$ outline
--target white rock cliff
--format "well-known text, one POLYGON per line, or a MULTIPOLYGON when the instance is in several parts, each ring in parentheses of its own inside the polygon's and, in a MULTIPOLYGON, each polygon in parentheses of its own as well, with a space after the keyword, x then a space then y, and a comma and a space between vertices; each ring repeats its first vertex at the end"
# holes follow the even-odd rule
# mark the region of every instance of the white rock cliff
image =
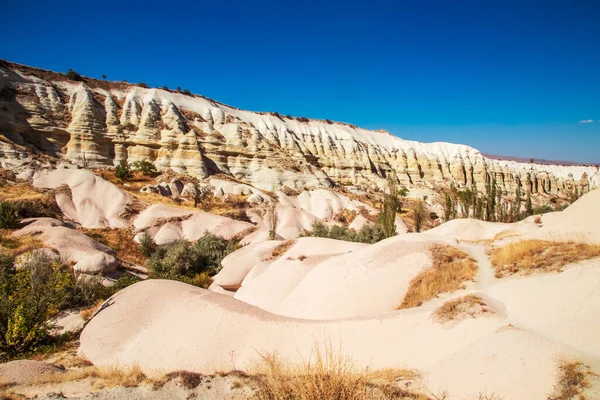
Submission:
POLYGON ((243 111, 200 96, 115 82, 108 82, 85 78, 81 81, 73 81, 60 74, 6 62, 0 62, 0 135, 4 136, 0 156, 3 165, 20 156, 18 144, 32 146, 54 156, 91 166, 113 165, 125 158, 128 162, 149 159, 161 170, 169 169, 200 178, 219 172, 229 174, 265 191, 285 186, 295 189, 328 187, 334 184, 361 186, 381 186, 384 178, 393 170, 402 183, 410 186, 475 185, 484 188, 486 180, 494 177, 505 190, 514 191, 518 185, 535 193, 559 194, 573 190, 586 191, 600 184, 600 173, 597 166, 567 166, 531 164, 489 159, 472 147, 447 143, 422 143, 400 139, 384 131, 370 131, 347 124, 280 116, 276 113, 262 113, 243 111))

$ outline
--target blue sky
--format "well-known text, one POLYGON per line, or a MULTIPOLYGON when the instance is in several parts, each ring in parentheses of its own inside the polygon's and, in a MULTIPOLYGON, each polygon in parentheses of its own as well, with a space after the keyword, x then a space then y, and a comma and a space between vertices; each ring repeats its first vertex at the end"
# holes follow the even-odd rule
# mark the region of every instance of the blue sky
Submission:
POLYGON ((445 141, 469 144, 487 153, 600 163, 600 1, 552 0, 490 1, 288 1, 86 2, 0 0, 3 17, 0 58, 62 72, 72 68, 84 75, 147 83, 152 86, 180 87, 244 109, 336 120, 376 129, 383 128, 403 138, 424 141, 445 141))

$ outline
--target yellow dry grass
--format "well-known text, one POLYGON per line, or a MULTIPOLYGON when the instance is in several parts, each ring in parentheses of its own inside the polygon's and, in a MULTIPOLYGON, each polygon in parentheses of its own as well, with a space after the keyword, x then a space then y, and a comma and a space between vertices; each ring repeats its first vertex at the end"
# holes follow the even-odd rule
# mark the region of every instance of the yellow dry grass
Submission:
POLYGON ((562 360, 559 366, 559 372, 553 395, 549 396, 548 400, 569 400, 576 397, 582 400, 586 398, 582 393, 587 388, 591 386, 587 376, 594 375, 589 367, 580 362, 577 362, 562 360))
POLYGON ((490 260, 496 271, 494 275, 498 278, 506 277, 516 273, 529 274, 535 272, 547 272, 560 271, 565 265, 596 257, 600 257, 600 245, 574 242, 557 242, 538 240, 523 240, 525 241, 513 242, 503 247, 494 249, 491 254, 490 260))
POLYGON ((453 247, 445 245, 433 245, 430 250, 432 261, 432 266, 415 277, 411 282, 408 290, 399 309, 418 307, 424 302, 437 297, 440 293, 451 292, 463 288, 466 281, 473 280, 477 271, 478 267, 475 261, 465 253, 453 247))
POLYGON ((57 384, 78 381, 90 378, 94 379, 94 386, 98 388, 109 388, 117 386, 126 387, 136 387, 145 382, 150 382, 150 380, 137 365, 129 368, 100 368, 93 366, 87 366, 82 368, 69 370, 63 373, 57 373, 43 378, 35 383, 40 384, 57 384))
POLYGON ((82 228, 81 231, 88 236, 109 247, 115 251, 118 258, 137 265, 145 265, 147 258, 143 253, 140 246, 135 242, 133 234, 128 229, 113 229, 109 228, 97 229, 82 228))
POLYGON ((104 300, 98 300, 92 305, 80 311, 80 315, 84 321, 88 321, 104 302, 104 300))
POLYGON ((38 235, 30 234, 19 236, 11 236, 13 230, 4 229, 0 229, 0 250, 9 257, 13 258, 35 249, 46 247, 43 241, 39 237, 38 235))
POLYGON ((480 296, 474 294, 465 296, 446 302, 435 311, 434 314, 435 319, 441 322, 445 322, 461 320, 469 316, 470 317, 474 318, 478 315, 492 312, 484 301, 480 296))
POLYGON ((261 400, 285 400, 289 399, 306 400, 350 400, 377 399, 381 400, 396 399, 429 399, 426 396, 401 389, 396 383, 398 379, 414 379, 416 375, 411 371, 399 371, 389 370, 373 373, 357 370, 341 351, 336 351, 330 343, 322 348, 316 344, 309 360, 305 361, 298 365, 290 365, 283 362, 274 354, 261 354, 261 359, 254 377, 257 384, 256 399, 261 400))
POLYGON ((10 201, 12 202, 22 200, 34 200, 39 199, 45 196, 44 194, 39 191, 31 185, 27 183, 17 183, 13 184, 8 184, 0 186, 0 201, 10 201))
POLYGON ((284 242, 283 242, 272 251, 270 256, 269 259, 274 259, 280 257, 292 247, 296 242, 296 240, 288 240, 284 242))

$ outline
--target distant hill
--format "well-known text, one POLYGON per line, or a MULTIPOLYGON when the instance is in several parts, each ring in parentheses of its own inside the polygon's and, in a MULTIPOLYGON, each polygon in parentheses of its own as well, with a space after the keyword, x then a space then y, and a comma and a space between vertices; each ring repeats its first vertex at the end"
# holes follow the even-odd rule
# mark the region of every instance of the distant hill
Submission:
POLYGON ((600 163, 582 163, 570 161, 555 160, 551 160, 532 158, 528 158, 513 156, 507 156, 497 155, 486 153, 482 153, 482 155, 489 159, 504 160, 514 161, 522 163, 530 163, 532 162, 536 164, 547 165, 552 165, 575 166, 596 166, 600 165, 600 163))

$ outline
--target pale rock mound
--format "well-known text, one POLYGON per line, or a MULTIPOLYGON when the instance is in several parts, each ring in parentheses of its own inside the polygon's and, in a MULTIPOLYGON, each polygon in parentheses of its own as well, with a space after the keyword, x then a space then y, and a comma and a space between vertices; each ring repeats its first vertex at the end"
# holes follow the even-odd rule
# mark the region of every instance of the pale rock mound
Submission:
POLYGON ((201 237, 206 231, 222 237, 228 239, 244 231, 255 226, 250 223, 235 220, 201 211, 187 210, 169 206, 162 204, 155 204, 147 208, 138 215, 133 222, 134 228, 139 232, 135 240, 139 240, 142 231, 147 231, 159 245, 182 239, 194 241, 201 237))
MULTIPOLYGON (((553 389, 556 371, 556 360, 560 357, 583 359, 580 352, 533 333, 507 329, 511 317, 495 315, 485 318, 467 319, 454 325, 438 324, 432 317, 435 307, 427 306, 358 318, 330 321, 309 321, 277 316, 229 297, 174 281, 150 280, 133 285, 113 295, 82 331, 80 352, 99 367, 137 365, 147 372, 183 370, 206 372, 231 369, 232 364, 239 369, 247 369, 263 354, 275 353, 289 363, 309 360, 316 344, 322 348, 326 342, 334 345, 334 351, 341 351, 358 369, 415 368, 423 371, 429 387, 448 391, 450 398, 477 398, 477 394, 493 392, 502 398, 517 398, 544 399, 553 389), (470 376, 468 384, 462 384, 464 375, 470 376)), ((578 289, 566 286, 556 297, 578 289)), ((541 305, 531 312, 545 313, 541 305)), ((580 329, 577 320, 571 329, 580 329)))
POLYGON ((42 188, 58 188, 63 185, 67 185, 69 190, 59 190, 56 196, 57 203, 66 217, 88 228, 125 228, 128 224, 123 214, 128 204, 132 201, 132 197, 109 182, 84 169, 57 169, 55 170, 44 170, 36 172, 33 178, 33 185, 42 188))
POLYGON ((293 206, 309 213, 321 220, 332 220, 334 216, 344 210, 357 211, 362 207, 371 213, 377 212, 372 207, 356 200, 353 200, 344 195, 328 190, 319 189, 319 190, 304 191, 296 197, 288 196, 282 192, 278 192, 279 201, 283 205, 293 206))
POLYGON ((283 300, 279 308, 272 311, 278 314, 297 318, 314 319, 335 319, 362 316, 395 310, 402 302, 412 279, 431 265, 429 249, 432 244, 449 244, 446 240, 427 235, 413 234, 415 235, 402 235, 351 251, 324 261, 313 267, 283 300))
POLYGON ((276 314, 282 303, 313 268, 328 259, 337 255, 354 251, 366 247, 365 244, 346 242, 332 239, 311 237, 306 237, 298 239, 281 254, 267 255, 248 272, 241 284, 241 288, 234 294, 235 298, 256 306, 276 314))
POLYGON ((559 212, 553 212, 537 216, 530 217, 520 222, 507 225, 510 227, 501 235, 512 240, 537 239, 555 241, 571 241, 593 243, 600 244, 600 206, 600 190, 596 189, 584 195, 564 210, 559 212))
POLYGON ((282 241, 267 241, 260 243, 250 244, 230 254, 223 259, 221 263, 222 267, 221 271, 213 277, 213 284, 229 290, 239 288, 243 280, 253 267, 259 263, 269 259, 274 249, 281 245, 282 241))
POLYGON ((450 237, 460 241, 477 241, 490 240, 500 233, 508 230, 515 226, 514 224, 493 222, 488 222, 470 218, 468 219, 457 219, 451 220, 427 231, 428 234, 450 237))
POLYGON ((25 223, 30 222, 27 226, 13 233, 13 235, 18 236, 29 234, 35 235, 39 234, 45 245, 58 251, 61 257, 64 262, 75 262, 73 269, 78 272, 90 274, 94 274, 110 272, 116 269, 118 263, 114 251, 106 246, 90 238, 84 234, 74 229, 68 227, 60 221, 50 218, 33 219, 24 220, 25 223))
POLYGON ((4 384, 30 384, 58 373, 63 373, 64 370, 51 364, 39 361, 31 360, 18 360, 0 364, 0 381, 4 384))

